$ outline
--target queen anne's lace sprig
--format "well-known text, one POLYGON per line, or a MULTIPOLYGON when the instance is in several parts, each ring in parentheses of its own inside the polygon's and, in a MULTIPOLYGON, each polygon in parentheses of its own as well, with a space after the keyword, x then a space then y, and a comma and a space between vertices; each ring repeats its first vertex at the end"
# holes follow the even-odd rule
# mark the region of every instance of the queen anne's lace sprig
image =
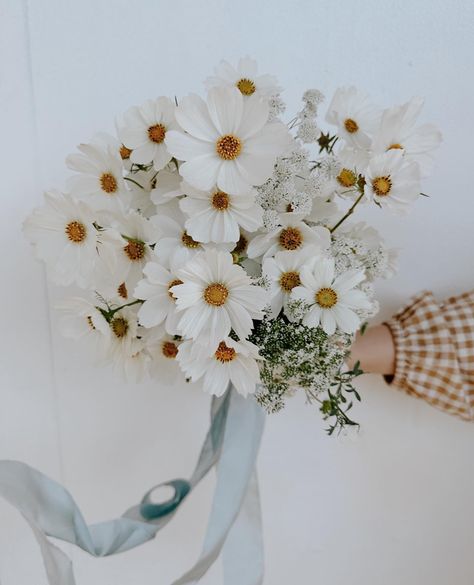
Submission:
POLYGON ((270 412, 282 409, 285 399, 300 388, 311 402, 318 402, 324 418, 333 418, 330 430, 352 422, 347 415, 347 392, 358 396, 350 382, 361 371, 344 372, 344 361, 355 332, 378 311, 373 281, 392 276, 396 269, 396 250, 388 249, 374 227, 350 221, 355 210, 371 204, 398 214, 405 213, 421 193, 420 178, 428 173, 440 136, 434 126, 416 124, 423 102, 418 98, 384 111, 374 106, 368 96, 354 87, 338 88, 329 104, 325 119, 318 115, 325 97, 317 88, 304 91, 301 108, 287 124, 281 120, 286 109, 276 77, 259 73, 255 60, 244 58, 235 66, 223 61, 206 81, 207 95, 203 98, 193 94, 178 99, 160 96, 128 109, 117 121, 117 137, 99 133, 66 160, 73 173, 64 192, 47 192, 44 205, 25 221, 25 232, 56 284, 80 286, 85 294, 62 303, 64 333, 82 340, 101 360, 112 363, 128 378, 141 379, 146 373, 160 380, 178 378, 202 382, 205 390, 219 395, 231 381, 242 394, 256 393, 257 400, 270 412))

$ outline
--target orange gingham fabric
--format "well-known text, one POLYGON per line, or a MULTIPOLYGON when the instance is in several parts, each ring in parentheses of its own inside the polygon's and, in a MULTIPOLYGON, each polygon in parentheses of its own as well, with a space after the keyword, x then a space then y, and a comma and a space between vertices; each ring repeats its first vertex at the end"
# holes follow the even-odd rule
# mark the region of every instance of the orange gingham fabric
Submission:
POLYGON ((395 345, 395 374, 388 382, 410 394, 423 399, 438 408, 467 420, 474 420, 474 289, 458 296, 451 297, 440 303, 435 300, 431 292, 424 291, 415 296, 408 305, 396 313, 386 324, 391 330, 395 345))

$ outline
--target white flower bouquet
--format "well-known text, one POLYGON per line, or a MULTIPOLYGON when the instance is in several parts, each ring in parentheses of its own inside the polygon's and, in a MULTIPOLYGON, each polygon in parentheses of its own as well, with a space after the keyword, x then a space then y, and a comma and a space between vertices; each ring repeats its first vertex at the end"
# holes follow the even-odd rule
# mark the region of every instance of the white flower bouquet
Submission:
POLYGON ((354 86, 337 89, 324 118, 331 130, 323 130, 317 114, 324 95, 314 89, 303 94, 303 107, 287 125, 282 119, 285 108, 276 78, 258 74, 254 60, 244 57, 235 67, 223 61, 206 81, 206 99, 194 94, 181 98, 157 97, 127 111, 116 120, 116 136, 99 134, 66 158, 72 174, 64 191, 46 192, 44 206, 33 211, 23 227, 55 284, 79 286, 85 293, 62 302, 64 334, 83 339, 103 361, 110 362, 135 380, 147 374, 167 383, 180 375, 214 395, 223 395, 230 383, 242 396, 252 395, 270 412, 283 408, 285 398, 300 388, 331 422, 330 431, 354 422, 348 417, 349 393, 359 398, 351 382, 361 369, 346 370, 344 363, 354 335, 378 309, 372 282, 394 274, 396 252, 387 248, 374 227, 350 221, 356 208, 374 204, 389 212, 403 215, 421 194, 420 180, 429 172, 433 151, 442 139, 434 126, 416 124, 423 103, 418 97, 403 105, 381 110, 354 86))

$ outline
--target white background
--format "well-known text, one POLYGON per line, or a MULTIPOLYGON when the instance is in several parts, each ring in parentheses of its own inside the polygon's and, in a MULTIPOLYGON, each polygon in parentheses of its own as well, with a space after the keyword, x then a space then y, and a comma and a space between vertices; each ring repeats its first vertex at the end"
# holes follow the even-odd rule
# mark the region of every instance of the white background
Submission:
MULTIPOLYGON (((155 482, 189 474, 206 428, 209 398, 193 388, 163 388, 158 382, 127 386, 107 370, 94 369, 78 346, 59 337, 53 304, 65 293, 47 285, 42 267, 34 261, 19 229, 29 209, 40 204, 43 189, 61 186, 67 174, 63 159, 97 130, 113 130, 113 117, 129 106, 161 94, 178 95, 201 90, 201 82, 220 58, 234 60, 247 53, 257 58, 263 71, 278 74, 291 112, 297 109, 303 89, 316 86, 329 96, 337 85, 354 83, 370 92, 376 102, 386 106, 419 94, 427 98, 423 121, 436 121, 445 135, 435 172, 424 188, 432 197, 418 201, 412 214, 404 221, 376 210, 371 216, 391 244, 402 248, 400 274, 378 288, 385 318, 419 289, 430 288, 440 297, 474 287, 473 252, 473 61, 474 5, 471 1, 397 0, 202 1, 0 0, 0 196, 0 458, 19 458, 62 482, 71 490, 90 523, 119 515, 155 482)), ((361 585, 471 585, 474 581, 474 427, 384 385, 380 378, 368 376, 359 384, 364 400, 354 411, 363 428, 356 436, 327 439, 318 413, 295 398, 284 413, 269 418, 259 462, 262 487, 267 569, 266 585, 321 583, 361 585)), ((210 478, 192 496, 170 526, 154 541, 139 549, 110 559, 94 559, 72 550, 79 585, 167 585, 194 562, 200 547, 214 479, 210 478)), ((43 585, 45 581, 37 546, 20 516, 0 501, 0 582, 4 585, 43 585)), ((223 583, 218 569, 202 582, 213 585, 223 583)))

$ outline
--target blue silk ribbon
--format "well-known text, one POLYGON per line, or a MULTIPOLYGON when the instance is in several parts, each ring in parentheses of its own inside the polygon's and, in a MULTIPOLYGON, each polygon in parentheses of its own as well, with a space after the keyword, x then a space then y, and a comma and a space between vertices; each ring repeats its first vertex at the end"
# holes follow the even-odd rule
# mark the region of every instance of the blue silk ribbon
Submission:
POLYGON ((212 468, 216 466, 217 478, 212 507, 201 555, 192 568, 171 585, 188 585, 196 583, 203 577, 222 552, 224 564, 224 585, 261 585, 263 578, 263 552, 259 493, 255 466, 265 420, 263 411, 252 398, 244 399, 231 386, 223 396, 212 400, 211 423, 194 470, 189 480, 177 479, 156 486, 147 492, 140 503, 130 508, 120 518, 92 525, 87 525, 80 510, 70 494, 64 487, 26 464, 16 461, 0 461, 0 494, 25 517, 39 543, 48 579, 49 585, 76 585, 71 562, 67 555, 50 541, 51 537, 70 543, 97 557, 112 555, 132 549, 154 538, 158 531, 170 521, 184 500, 212 468), (155 490, 163 486, 173 487, 174 494, 168 501, 154 504, 152 497, 155 490))

